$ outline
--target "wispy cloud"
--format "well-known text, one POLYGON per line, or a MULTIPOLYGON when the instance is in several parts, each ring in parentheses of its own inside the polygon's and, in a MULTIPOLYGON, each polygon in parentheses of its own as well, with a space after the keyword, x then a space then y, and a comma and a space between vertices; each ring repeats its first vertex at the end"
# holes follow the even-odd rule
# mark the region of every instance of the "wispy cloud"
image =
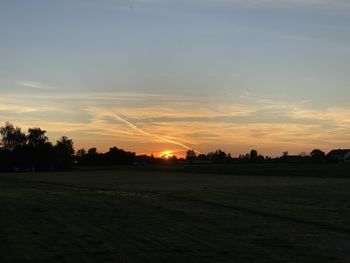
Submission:
POLYGON ((94 120, 96 123, 96 119, 100 124, 100 128, 102 123, 104 128, 108 124, 104 121, 106 117, 111 117, 118 121, 122 122, 124 124, 133 131, 134 131, 151 139, 151 140, 155 140, 179 146, 183 148, 184 149, 188 150, 193 148, 181 142, 177 139, 167 136, 160 135, 154 132, 150 132, 143 129, 139 127, 125 118, 113 112, 107 110, 103 110, 96 108, 90 108, 86 110, 94 115, 94 120), (96 116, 96 112, 97 114, 98 112, 98 116, 96 116))
POLYGON ((129 94, 108 93, 99 95, 95 93, 86 93, 81 96, 66 94, 53 94, 49 96, 32 95, 30 100, 23 97, 17 98, 8 95, 0 101, 0 116, 4 120, 16 120, 16 124, 25 127, 32 125, 40 126, 55 135, 65 134, 73 138, 77 147, 99 146, 102 151, 110 146, 115 145, 141 153, 150 153, 168 149, 173 150, 178 154, 183 154, 187 149, 194 148, 202 153, 220 148, 235 154, 241 153, 253 147, 270 154, 277 155, 286 150, 297 153, 315 147, 327 150, 333 147, 349 147, 350 136, 348 132, 350 128, 350 105, 339 105, 335 107, 319 108, 313 108, 311 102, 305 101, 284 101, 280 99, 262 98, 250 93, 245 93, 241 96, 236 96, 229 98, 214 98, 208 101, 196 96, 177 96, 142 94, 133 93, 129 94), (65 108, 58 107, 64 102, 65 108), (29 102, 35 100, 35 105, 29 102), (68 97, 72 100, 68 103, 68 97), (51 109, 49 115, 47 109, 51 109))
POLYGON ((43 83, 39 82, 31 81, 15 81, 15 84, 30 88, 37 89, 45 89, 49 87, 43 83))
POLYGON ((21 106, 9 104, 6 104, 0 103, 0 112, 6 112, 23 113, 38 112, 42 109, 36 108, 38 107, 25 106, 21 106))

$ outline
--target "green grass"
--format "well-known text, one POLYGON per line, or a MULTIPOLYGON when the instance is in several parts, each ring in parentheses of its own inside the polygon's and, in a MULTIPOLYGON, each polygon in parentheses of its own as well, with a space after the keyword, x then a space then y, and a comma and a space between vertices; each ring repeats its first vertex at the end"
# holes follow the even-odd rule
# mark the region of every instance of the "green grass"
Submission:
POLYGON ((242 165, 229 166, 192 166, 119 168, 112 170, 84 170, 60 173, 32 173, 0 174, 0 262, 228 262, 350 262, 350 177, 346 177, 350 167, 335 165, 316 166, 306 165, 242 165))

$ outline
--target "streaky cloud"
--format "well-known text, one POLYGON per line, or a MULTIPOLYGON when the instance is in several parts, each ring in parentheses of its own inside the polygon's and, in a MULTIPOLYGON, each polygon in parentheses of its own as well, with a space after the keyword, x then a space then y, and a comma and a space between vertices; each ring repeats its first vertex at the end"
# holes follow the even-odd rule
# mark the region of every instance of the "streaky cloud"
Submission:
MULTIPOLYGON (((193 149, 192 148, 180 142, 176 141, 172 139, 166 138, 167 137, 157 135, 143 130, 138 127, 132 123, 127 120, 116 114, 111 114, 115 119, 124 123, 132 129, 138 132, 147 136, 149 136, 159 140, 163 142, 166 142, 172 144, 177 145, 185 149, 189 150, 193 149)), ((198 154, 200 152, 196 150, 195 150, 198 154)))
POLYGON ((34 81, 15 81, 16 84, 26 87, 36 89, 45 89, 49 88, 43 83, 34 81))

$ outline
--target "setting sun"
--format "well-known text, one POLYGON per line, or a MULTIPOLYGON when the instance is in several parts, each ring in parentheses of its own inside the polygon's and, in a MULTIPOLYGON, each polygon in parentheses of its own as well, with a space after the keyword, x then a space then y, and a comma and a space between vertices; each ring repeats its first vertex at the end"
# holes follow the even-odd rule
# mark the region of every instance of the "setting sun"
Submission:
POLYGON ((159 157, 166 159, 167 159, 171 158, 174 154, 174 152, 169 150, 165 150, 167 151, 162 151, 159 155, 159 157))

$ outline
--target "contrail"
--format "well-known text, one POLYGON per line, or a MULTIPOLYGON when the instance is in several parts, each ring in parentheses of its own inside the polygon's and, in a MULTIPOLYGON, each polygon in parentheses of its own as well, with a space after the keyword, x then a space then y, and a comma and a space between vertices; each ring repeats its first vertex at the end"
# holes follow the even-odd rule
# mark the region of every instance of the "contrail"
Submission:
MULTIPOLYGON (((115 119, 124 123, 129 127, 134 130, 138 132, 147 136, 155 138, 164 142, 170 143, 176 145, 183 147, 183 148, 188 150, 192 150, 192 148, 180 142, 163 137, 158 135, 147 132, 137 127, 137 126, 125 119, 116 114, 111 114, 115 119)), ((195 152, 200 153, 200 152, 195 150, 195 152)))

